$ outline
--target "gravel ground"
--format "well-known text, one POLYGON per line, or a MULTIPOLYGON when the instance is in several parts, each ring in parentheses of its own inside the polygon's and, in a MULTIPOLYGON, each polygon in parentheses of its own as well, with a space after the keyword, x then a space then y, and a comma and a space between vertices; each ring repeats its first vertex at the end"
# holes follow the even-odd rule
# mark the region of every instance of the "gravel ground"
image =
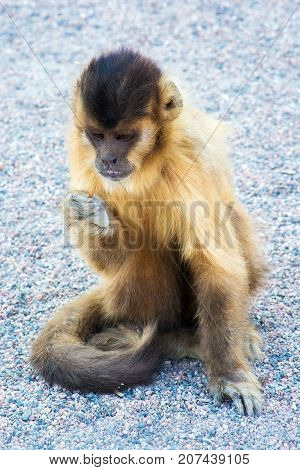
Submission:
POLYGON ((176 0, 150 1, 40 1, 5 1, 14 23, 2 10, 0 20, 1 58, 0 161, 1 239, 1 366, 1 448, 12 449, 152 449, 234 449, 295 449, 297 418, 297 308, 296 285, 297 278, 296 171, 297 142, 300 134, 296 118, 299 45, 296 40, 299 29, 299 10, 294 13, 275 42, 281 27, 292 14, 295 4, 293 0, 243 1, 176 0), (216 409, 207 391, 203 368, 195 361, 167 362, 154 385, 127 391, 122 399, 116 396, 70 393, 56 387, 50 388, 34 374, 28 362, 29 346, 47 319, 60 304, 89 289, 97 280, 64 241, 63 227, 57 206, 66 189, 68 179, 64 138, 69 112, 66 102, 75 76, 86 61, 103 48, 121 45, 131 46, 151 55, 188 85, 199 106, 219 117, 230 107, 227 117, 235 126, 232 159, 240 197, 261 224, 265 252, 273 265, 267 290, 259 295, 252 307, 253 321, 260 326, 265 342, 265 359, 256 365, 256 372, 265 385, 265 407, 259 419, 240 417, 228 404, 216 409), (240 90, 239 98, 232 104, 240 90))

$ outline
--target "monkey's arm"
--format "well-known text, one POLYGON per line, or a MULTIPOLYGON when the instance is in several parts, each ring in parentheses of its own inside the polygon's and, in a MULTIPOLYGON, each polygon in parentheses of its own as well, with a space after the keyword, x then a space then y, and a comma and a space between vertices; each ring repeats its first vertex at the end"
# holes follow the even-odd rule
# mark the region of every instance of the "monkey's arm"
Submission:
POLYGON ((253 373, 247 357, 246 344, 253 331, 248 314, 250 291, 248 265, 245 259, 242 247, 242 240, 239 240, 233 223, 234 217, 232 211, 228 211, 229 207, 216 198, 217 204, 207 200, 207 210, 205 214, 199 213, 192 219, 188 220, 186 234, 186 241, 183 247, 183 255, 191 268, 194 292, 196 301, 199 346, 206 368, 210 386, 217 400, 221 399, 225 396, 229 396, 241 412, 249 415, 253 415, 261 410, 261 398, 260 385, 253 373))
POLYGON ((73 192, 68 195, 64 202, 64 214, 65 226, 69 230, 71 242, 74 247, 78 248, 85 259, 88 263, 95 271, 100 273, 107 272, 112 272, 118 269, 123 262, 126 256, 126 252, 122 240, 122 229, 121 224, 100 198, 96 197, 89 197, 88 194, 81 192, 73 192))
POLYGON ((205 364, 210 386, 217 401, 221 401, 226 396, 230 397, 241 413, 252 416, 261 410, 261 398, 260 385, 252 371, 245 352, 245 343, 248 332, 251 328, 247 313, 248 303, 248 289, 247 280, 240 275, 238 276, 233 272, 227 272, 199 253, 195 253, 190 261, 195 281, 195 292, 197 299, 197 314, 201 353, 205 364))

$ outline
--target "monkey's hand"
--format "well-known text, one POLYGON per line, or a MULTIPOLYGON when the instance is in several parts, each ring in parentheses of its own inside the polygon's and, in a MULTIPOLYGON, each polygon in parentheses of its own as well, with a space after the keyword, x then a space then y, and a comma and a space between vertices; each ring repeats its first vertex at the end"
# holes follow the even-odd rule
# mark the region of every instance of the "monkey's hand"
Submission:
POLYGON ((65 224, 68 229, 71 245, 79 250, 87 262, 97 273, 101 273, 119 269, 125 257, 124 251, 120 242, 120 228, 121 224, 112 211, 99 197, 89 197, 87 193, 79 192, 73 192, 68 195, 64 202, 64 214, 65 224))
POLYGON ((104 203, 98 196, 90 197, 86 192, 75 192, 68 194, 64 202, 64 213, 66 224, 69 228, 73 223, 80 222, 91 224, 95 230, 102 231, 108 228, 110 224, 110 220, 104 203))
POLYGON ((233 404, 242 415, 251 416, 255 416, 259 415, 262 407, 261 385, 260 384, 254 375, 250 370, 246 371, 236 371, 235 376, 231 378, 225 377, 220 377, 217 379, 211 381, 211 389, 213 393, 216 405, 219 405, 226 397, 232 400, 233 404))

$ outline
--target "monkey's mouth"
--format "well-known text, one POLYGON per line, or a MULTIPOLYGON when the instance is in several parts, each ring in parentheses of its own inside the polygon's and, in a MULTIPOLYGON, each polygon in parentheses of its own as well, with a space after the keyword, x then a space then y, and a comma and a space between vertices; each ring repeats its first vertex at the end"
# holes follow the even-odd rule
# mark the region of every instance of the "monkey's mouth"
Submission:
POLYGON ((102 176, 110 180, 114 181, 118 181, 123 179, 129 176, 133 171, 132 169, 128 169, 126 170, 103 170, 99 171, 102 176))
POLYGON ((100 160, 100 162, 97 158, 95 162, 95 167, 96 169, 103 177, 112 181, 118 181, 123 179, 129 176, 135 170, 135 166, 131 163, 127 162, 124 162, 124 164, 117 165, 105 164, 100 160))

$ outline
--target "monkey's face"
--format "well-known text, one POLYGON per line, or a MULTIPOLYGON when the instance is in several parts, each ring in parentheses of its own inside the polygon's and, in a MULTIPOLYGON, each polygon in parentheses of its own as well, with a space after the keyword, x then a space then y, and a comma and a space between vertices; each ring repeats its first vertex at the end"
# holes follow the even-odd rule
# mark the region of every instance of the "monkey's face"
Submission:
POLYGON ((154 150, 158 143, 164 123, 172 120, 178 115, 182 104, 180 94, 173 83, 165 80, 156 64, 138 54, 131 51, 122 50, 102 56, 93 60, 84 71, 78 82, 75 95, 74 108, 77 126, 81 131, 81 137, 90 148, 88 154, 93 158, 93 166, 99 175, 107 180, 119 181, 132 175, 141 175, 142 169, 151 166, 151 156, 154 161, 154 150))
POLYGON ((80 137, 84 140, 85 146, 90 146, 90 163, 99 174, 106 179, 113 181, 119 181, 126 178, 142 169, 143 165, 147 163, 147 157, 149 157, 155 145, 158 128, 150 118, 134 119, 127 123, 122 123, 116 126, 112 129, 107 128, 85 115, 84 114, 85 125, 80 137))
POLYGON ((134 171, 135 167, 133 163, 129 161, 128 156, 133 146, 139 139, 139 130, 129 126, 128 128, 120 130, 116 129, 110 130, 104 128, 100 129, 89 128, 86 130, 86 134, 95 150, 95 167, 103 177, 116 181, 127 177, 134 171))

